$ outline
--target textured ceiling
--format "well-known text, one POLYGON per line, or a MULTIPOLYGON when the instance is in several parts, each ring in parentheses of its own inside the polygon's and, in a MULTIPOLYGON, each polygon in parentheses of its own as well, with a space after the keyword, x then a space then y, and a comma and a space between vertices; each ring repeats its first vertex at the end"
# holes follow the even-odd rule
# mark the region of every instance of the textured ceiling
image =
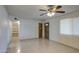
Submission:
MULTIPOLYGON (((39 11, 39 9, 47 9, 47 6, 43 5, 6 5, 5 7, 9 15, 16 16, 14 17, 19 17, 23 19, 38 19, 36 20, 42 19, 40 20, 51 18, 46 15, 42 16, 39 15, 45 12, 39 11)), ((62 5, 63 7, 61 8, 67 12, 63 14, 55 14, 55 16, 60 16, 68 13, 73 12, 77 10, 79 10, 79 6, 77 5, 62 5)), ((53 17, 54 17, 54 16, 53 15, 53 17)))

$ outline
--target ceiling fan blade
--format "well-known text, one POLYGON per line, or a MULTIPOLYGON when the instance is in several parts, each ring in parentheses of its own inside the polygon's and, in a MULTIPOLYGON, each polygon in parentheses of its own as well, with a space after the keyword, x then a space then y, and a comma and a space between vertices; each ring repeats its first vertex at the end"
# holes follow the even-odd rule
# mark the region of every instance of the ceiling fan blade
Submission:
POLYGON ((56 11, 56 13, 65 13, 65 11, 56 11))
POLYGON ((49 10, 55 11, 63 7, 61 6, 56 6, 58 5, 54 6, 48 10, 51 11, 49 10))
POLYGON ((39 15, 42 16, 48 13, 44 13, 39 15))
POLYGON ((40 9, 40 11, 46 11, 48 10, 40 9))
POLYGON ((57 6, 56 9, 58 9, 62 8, 62 6, 57 6))

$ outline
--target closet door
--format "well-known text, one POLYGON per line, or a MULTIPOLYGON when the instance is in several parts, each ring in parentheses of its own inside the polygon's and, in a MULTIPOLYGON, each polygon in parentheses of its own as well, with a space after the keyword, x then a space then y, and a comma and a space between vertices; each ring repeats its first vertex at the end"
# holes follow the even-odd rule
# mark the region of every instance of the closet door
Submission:
POLYGON ((39 30, 39 38, 43 38, 43 24, 41 23, 38 24, 39 28, 38 27, 39 30))
POLYGON ((49 22, 45 23, 44 24, 44 35, 45 39, 49 39, 49 22))

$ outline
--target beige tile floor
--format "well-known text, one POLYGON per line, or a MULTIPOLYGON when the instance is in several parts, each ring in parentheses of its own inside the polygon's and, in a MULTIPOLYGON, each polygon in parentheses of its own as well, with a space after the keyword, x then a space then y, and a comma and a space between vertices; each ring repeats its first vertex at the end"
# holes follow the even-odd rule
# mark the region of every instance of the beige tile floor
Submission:
POLYGON ((78 53, 79 51, 79 50, 65 45, 58 43, 57 42, 45 39, 27 39, 19 41, 20 42, 17 47, 14 42, 12 46, 11 47, 10 45, 7 51, 9 53, 78 53))

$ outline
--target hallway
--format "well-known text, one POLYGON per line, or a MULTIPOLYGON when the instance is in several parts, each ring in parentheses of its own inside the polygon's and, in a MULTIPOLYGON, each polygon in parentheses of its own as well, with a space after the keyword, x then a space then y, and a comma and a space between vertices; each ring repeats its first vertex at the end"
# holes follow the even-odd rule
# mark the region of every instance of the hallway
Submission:
POLYGON ((17 46, 18 49, 17 50, 14 42, 13 46, 10 46, 7 51, 9 53, 78 53, 79 51, 79 50, 65 45, 58 43, 54 41, 51 41, 50 39, 50 41, 46 39, 24 39, 26 40, 21 40, 20 43, 19 47, 20 45, 19 49, 17 46))

